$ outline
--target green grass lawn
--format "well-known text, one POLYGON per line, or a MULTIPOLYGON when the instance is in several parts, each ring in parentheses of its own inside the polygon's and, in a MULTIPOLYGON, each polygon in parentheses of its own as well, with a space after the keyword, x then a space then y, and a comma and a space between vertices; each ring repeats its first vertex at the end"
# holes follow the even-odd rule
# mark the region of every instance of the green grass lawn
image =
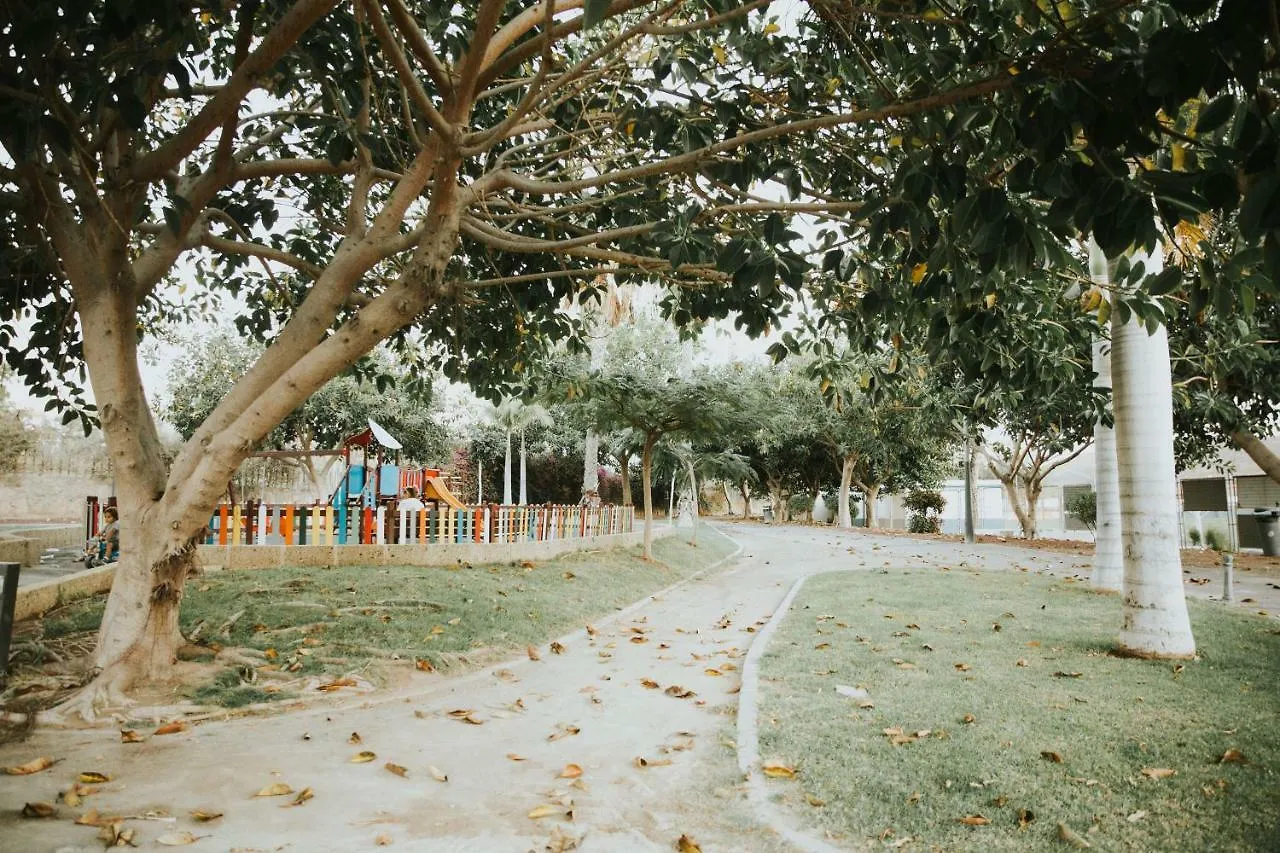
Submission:
MULTIPOLYGON (((455 567, 393 567, 289 568, 217 572, 189 581, 180 619, 184 634, 209 647, 209 656, 221 645, 265 652, 265 666, 299 675, 348 673, 396 656, 404 660, 425 660, 441 670, 474 658, 492 659, 495 654, 541 644, 705 568, 733 551, 731 541, 704 525, 696 549, 676 535, 655 541, 655 562, 642 561, 639 548, 576 553, 548 561, 455 567), (219 630, 235 617, 228 632, 219 630)), ((199 702, 234 706, 281 697, 244 681, 230 668, 190 693, 199 702)), ((43 637, 48 640, 98 629, 106 597, 98 597, 71 604, 44 617, 43 637)))
POLYGON ((889 847, 910 836, 904 848, 983 851, 1068 848, 1085 844, 1106 851, 1280 850, 1280 623, 1193 600, 1188 603, 1201 658, 1184 664, 1118 658, 1108 652, 1120 620, 1120 600, 1037 575, 900 569, 882 572, 826 574, 807 582, 761 663, 761 756, 796 767, 798 778, 768 783, 804 818, 860 847, 889 847), (868 698, 844 698, 835 686, 864 687, 868 698), (1235 749, 1246 761, 1220 760, 1235 749), (1063 842, 1059 822, 1075 835, 1063 842))

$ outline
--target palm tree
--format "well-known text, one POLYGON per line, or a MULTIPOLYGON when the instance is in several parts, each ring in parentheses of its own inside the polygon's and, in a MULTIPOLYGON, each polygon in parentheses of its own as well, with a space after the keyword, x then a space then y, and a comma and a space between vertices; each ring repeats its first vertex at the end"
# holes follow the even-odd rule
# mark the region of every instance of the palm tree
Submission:
MULTIPOLYGON (((1167 331, 1161 324, 1152 332, 1133 314, 1123 324, 1118 316, 1112 324, 1111 362, 1117 470, 1120 502, 1120 527, 1123 546, 1123 618, 1119 644, 1123 650, 1142 657, 1181 658, 1196 654, 1185 601, 1179 545, 1172 414, 1172 384, 1167 331)), ((1130 256, 1132 266, 1142 263, 1148 276, 1162 271, 1163 251, 1158 245, 1150 254, 1134 250, 1130 256)))
MULTIPOLYGON (((1122 589, 1124 568, 1121 536, 1119 486, 1114 428, 1100 421, 1094 427, 1095 474, 1097 501, 1095 529, 1095 553, 1091 581, 1094 587, 1103 590, 1118 592, 1122 589)), ((1090 238, 1088 246, 1090 273, 1093 280, 1106 299, 1114 268, 1096 242, 1090 238)), ((1108 388, 1112 386, 1110 341, 1100 338, 1094 342, 1093 361, 1096 386, 1108 388)))
POLYGON ((546 408, 537 403, 525 403, 517 398, 508 398, 500 403, 494 410, 491 416, 494 422, 503 427, 506 433, 506 446, 504 460, 503 487, 503 504, 512 505, 512 435, 519 432, 520 440, 519 504, 527 504, 527 457, 526 430, 529 426, 540 425, 549 426, 553 422, 550 414, 546 408))

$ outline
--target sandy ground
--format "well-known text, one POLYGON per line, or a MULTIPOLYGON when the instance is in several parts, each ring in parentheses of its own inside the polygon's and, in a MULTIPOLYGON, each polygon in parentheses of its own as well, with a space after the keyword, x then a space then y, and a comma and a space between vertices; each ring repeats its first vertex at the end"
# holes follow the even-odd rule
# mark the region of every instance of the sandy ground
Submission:
MULTIPOLYGON (((774 834, 757 823, 746 804, 731 743, 742 654, 797 577, 820 572, 927 563, 1088 575, 1087 557, 982 544, 974 546, 826 529, 745 524, 724 526, 746 549, 733 566, 647 602, 632 612, 565 639, 563 655, 542 646, 539 662, 525 658, 459 678, 422 674, 412 692, 283 714, 205 723, 178 734, 149 736, 144 743, 122 744, 117 731, 37 731, 27 741, 0 748, 0 767, 47 755, 60 760, 54 767, 30 776, 0 776, 0 851, 98 851, 97 829, 71 823, 91 807, 103 814, 170 815, 175 821, 133 820, 141 849, 157 849, 160 835, 185 831, 201 837, 190 850, 358 851, 389 847, 417 851, 557 851, 557 836, 580 838, 582 851, 667 851, 686 833, 708 851, 773 851, 781 848, 774 834), (112 776, 77 809, 59 803, 57 817, 40 820, 19 818, 24 802, 52 802, 85 770, 112 776), (292 797, 253 797, 254 793, 277 782, 315 796, 291 808, 292 797), (530 811, 572 801, 573 818, 529 818, 530 811), (187 816, 192 808, 225 813, 215 821, 199 825, 187 816), (583 768, 579 779, 558 777, 570 762, 583 768), (672 685, 695 692, 684 699, 666 695, 672 685), (377 757, 365 764, 350 761, 365 749, 377 757), (384 768, 388 761, 407 769, 404 778, 384 768), (467 710, 477 726, 449 714, 467 710), (449 780, 433 779, 433 766, 449 780)), ((1262 588, 1254 605, 1280 611, 1280 591, 1262 588)), ((1206 586, 1188 584, 1191 595, 1206 592, 1206 586)))

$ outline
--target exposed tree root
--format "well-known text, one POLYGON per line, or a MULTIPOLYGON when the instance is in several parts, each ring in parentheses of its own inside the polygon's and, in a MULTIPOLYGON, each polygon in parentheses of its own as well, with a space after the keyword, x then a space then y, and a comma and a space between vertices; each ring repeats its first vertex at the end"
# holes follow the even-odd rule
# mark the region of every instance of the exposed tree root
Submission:
POLYGON ((218 629, 217 635, 222 636, 229 636, 236 623, 245 615, 246 609, 241 609, 229 617, 218 629))
POLYGON ((82 688, 54 708, 40 714, 40 723, 56 727, 71 727, 83 723, 94 724, 103 716, 125 711, 135 704, 124 692, 130 682, 129 671, 125 666, 116 665, 100 673, 82 688))

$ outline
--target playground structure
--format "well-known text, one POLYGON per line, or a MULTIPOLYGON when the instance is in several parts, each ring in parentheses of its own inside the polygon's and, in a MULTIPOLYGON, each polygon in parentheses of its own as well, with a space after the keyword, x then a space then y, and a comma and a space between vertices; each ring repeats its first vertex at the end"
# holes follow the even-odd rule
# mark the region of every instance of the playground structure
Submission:
MULTIPOLYGON (((342 455, 345 468, 327 503, 305 504, 253 502, 221 504, 211 518, 204 545, 365 545, 545 541, 632 532, 635 517, 631 507, 465 505, 451 492, 439 468, 401 466, 399 458, 401 443, 370 418, 367 428, 345 439, 341 450, 321 451, 312 455, 342 455), (400 497, 412 486, 425 504, 421 510, 399 508, 400 497)), ((278 456, 295 451, 266 451, 259 455, 278 456)))
MULTIPOLYGON (((547 542, 635 532, 633 506, 590 505, 466 505, 453 494, 439 468, 400 466, 397 452, 403 446, 372 419, 367 428, 345 439, 341 450, 301 451, 261 451, 254 457, 342 456, 346 467, 328 502, 288 503, 257 501, 223 502, 214 510, 201 544, 219 546, 275 545, 304 546, 547 542), (400 497, 412 486, 425 504, 422 510, 400 508, 400 497)), ((95 537, 102 527, 102 512, 116 500, 88 496, 85 511, 85 540, 95 537)))

